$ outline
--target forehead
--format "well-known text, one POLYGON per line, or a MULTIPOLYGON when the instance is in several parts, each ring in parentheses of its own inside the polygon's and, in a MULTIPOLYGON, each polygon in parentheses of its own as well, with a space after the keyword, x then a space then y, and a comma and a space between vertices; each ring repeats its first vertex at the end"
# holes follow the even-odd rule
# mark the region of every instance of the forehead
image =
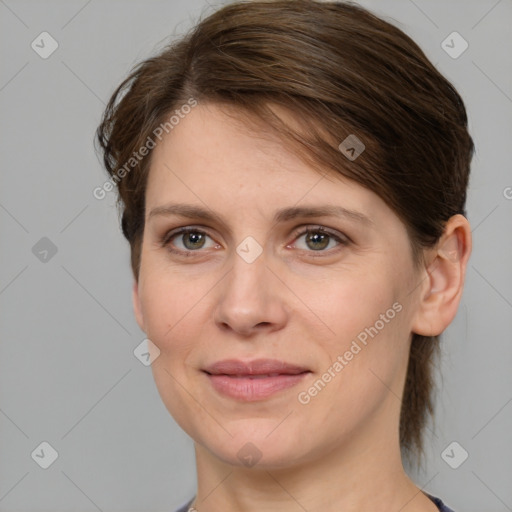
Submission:
MULTIPOLYGON (((224 106, 213 104, 199 104, 166 134, 154 150, 147 184, 146 199, 147 210, 170 201, 177 201, 198 204, 214 209, 230 209, 234 215, 237 210, 250 208, 271 213, 279 206, 299 204, 337 204, 349 209, 357 209, 369 217, 381 215, 387 206, 377 195, 353 181, 324 168, 314 168, 305 162, 270 129, 261 124, 248 123, 245 116, 236 116, 233 110, 226 111, 224 106)), ((285 120, 293 123, 297 121, 289 117, 285 120)))

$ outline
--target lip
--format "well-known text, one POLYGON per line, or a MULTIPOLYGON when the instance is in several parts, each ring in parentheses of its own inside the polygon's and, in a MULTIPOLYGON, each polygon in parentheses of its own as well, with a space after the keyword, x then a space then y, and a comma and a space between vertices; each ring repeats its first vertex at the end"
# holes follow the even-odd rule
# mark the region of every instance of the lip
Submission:
POLYGON ((310 370, 308 368, 296 365, 275 359, 265 359, 256 359, 245 362, 240 360, 234 359, 221 360, 203 369, 208 373, 216 375, 221 374, 234 376, 261 375, 273 373, 279 374, 294 375, 310 370))
POLYGON ((304 367, 273 359, 258 359, 246 362, 234 359, 217 362, 203 370, 215 390, 221 394, 242 401, 255 401, 265 399, 278 392, 297 385, 311 371, 304 367))

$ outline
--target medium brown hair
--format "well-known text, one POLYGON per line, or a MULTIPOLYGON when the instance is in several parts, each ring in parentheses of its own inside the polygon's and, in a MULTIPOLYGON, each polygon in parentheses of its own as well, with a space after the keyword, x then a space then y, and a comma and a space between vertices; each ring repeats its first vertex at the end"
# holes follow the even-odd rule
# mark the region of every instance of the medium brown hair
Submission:
MULTIPOLYGON (((174 41, 155 56, 138 64, 114 92, 105 110, 97 135, 106 168, 117 187, 122 214, 122 230, 131 247, 131 263, 134 276, 138 280, 145 215, 145 191, 152 153, 139 160, 130 160, 143 146, 150 147, 162 126, 170 132, 169 117, 189 101, 221 103, 264 123, 311 164, 349 178, 379 195, 405 224, 410 238, 413 261, 418 266, 422 261, 423 249, 431 247, 439 240, 447 220, 456 213, 464 215, 470 163, 474 150, 463 101, 452 85, 435 68, 416 44, 401 30, 353 3, 307 0, 239 1, 223 7, 201 21, 186 35, 174 41), (350 161, 337 146, 351 134, 355 134, 367 147, 356 160, 350 161), (300 122, 302 130, 294 130, 270 109, 271 104, 282 106, 300 122)), ((400 417, 400 443, 406 454, 422 454, 422 433, 433 410, 433 370, 440 339, 413 334, 400 417)))

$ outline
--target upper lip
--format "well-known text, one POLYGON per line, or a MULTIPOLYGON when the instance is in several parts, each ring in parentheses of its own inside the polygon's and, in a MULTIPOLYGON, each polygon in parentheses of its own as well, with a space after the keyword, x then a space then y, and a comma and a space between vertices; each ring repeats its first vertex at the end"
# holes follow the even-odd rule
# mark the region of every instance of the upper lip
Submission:
POLYGON ((282 361, 274 359, 256 359, 244 362, 244 361, 233 359, 229 359, 216 362, 204 369, 207 373, 215 375, 252 375, 281 374, 294 375, 310 371, 307 368, 282 361))

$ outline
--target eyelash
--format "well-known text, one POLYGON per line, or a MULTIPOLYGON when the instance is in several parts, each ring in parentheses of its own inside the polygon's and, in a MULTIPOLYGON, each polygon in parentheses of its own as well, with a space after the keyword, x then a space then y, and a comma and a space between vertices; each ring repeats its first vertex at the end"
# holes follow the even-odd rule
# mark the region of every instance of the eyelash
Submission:
MULTIPOLYGON (((320 233, 328 236, 335 240, 338 244, 337 248, 316 251, 312 250, 304 250, 314 257, 321 257, 326 253, 330 255, 338 250, 340 246, 347 246, 351 241, 346 235, 340 236, 322 226, 308 226, 303 230, 294 234, 293 239, 294 241, 303 236, 312 233, 320 233)), ((167 249, 169 252, 187 257, 192 254, 203 252, 199 249, 195 251, 191 250, 184 251, 180 249, 175 249, 171 247, 171 240, 180 235, 191 233, 195 233, 205 235, 212 238, 208 233, 198 228, 188 226, 167 233, 163 236, 160 242, 161 246, 167 249)))

